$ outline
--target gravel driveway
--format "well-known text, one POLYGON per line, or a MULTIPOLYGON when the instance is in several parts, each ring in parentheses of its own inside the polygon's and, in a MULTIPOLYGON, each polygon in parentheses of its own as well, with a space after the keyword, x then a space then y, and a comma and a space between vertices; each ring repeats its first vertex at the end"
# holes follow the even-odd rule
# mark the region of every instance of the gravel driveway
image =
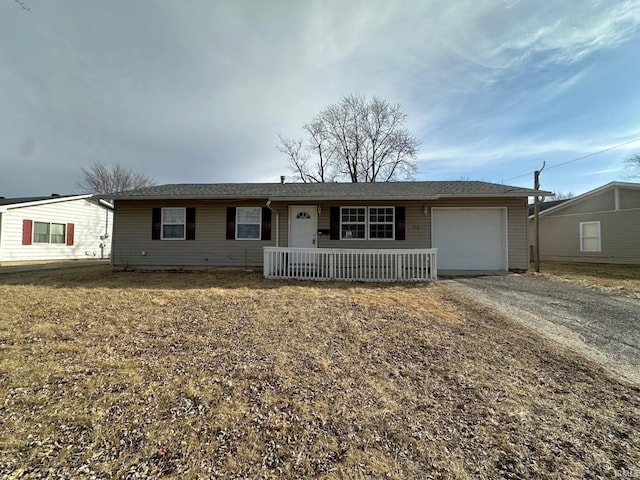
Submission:
POLYGON ((588 287, 531 276, 515 275, 462 278, 446 281, 450 287, 476 301, 494 308, 506 316, 527 326, 600 364, 616 375, 640 385, 640 300, 633 298, 608 294, 588 287))

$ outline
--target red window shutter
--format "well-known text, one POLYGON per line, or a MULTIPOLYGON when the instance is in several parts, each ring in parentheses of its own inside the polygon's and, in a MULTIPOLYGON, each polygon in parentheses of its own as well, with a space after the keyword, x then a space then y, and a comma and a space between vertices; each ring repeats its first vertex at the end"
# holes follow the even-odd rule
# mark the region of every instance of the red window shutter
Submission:
POLYGON ((70 245, 68 246, 74 245, 74 224, 72 223, 68 223, 66 227, 66 245, 70 245))
POLYGON ((33 222, 32 220, 28 220, 24 219, 23 222, 22 245, 31 245, 32 243, 32 234, 33 222))

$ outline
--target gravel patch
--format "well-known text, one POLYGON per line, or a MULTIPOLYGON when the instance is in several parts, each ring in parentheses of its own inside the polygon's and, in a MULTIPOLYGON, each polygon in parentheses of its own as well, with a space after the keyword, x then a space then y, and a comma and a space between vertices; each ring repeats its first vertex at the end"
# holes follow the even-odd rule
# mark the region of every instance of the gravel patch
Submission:
POLYGON ((640 299, 603 292, 579 285, 526 275, 509 275, 505 276, 488 276, 450 280, 444 282, 451 288, 482 304, 492 307, 504 315, 533 329, 545 336, 594 361, 619 377, 640 385, 640 299))

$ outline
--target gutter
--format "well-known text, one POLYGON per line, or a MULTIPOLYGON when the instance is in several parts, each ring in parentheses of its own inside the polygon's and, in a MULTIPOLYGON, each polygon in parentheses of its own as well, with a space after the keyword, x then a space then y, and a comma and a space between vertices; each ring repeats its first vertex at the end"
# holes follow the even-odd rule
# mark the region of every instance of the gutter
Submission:
POLYGON ((121 196, 115 195, 108 197, 114 200, 126 201, 165 200, 230 200, 235 201, 258 200, 268 198, 268 195, 246 195, 242 196, 234 195, 170 195, 129 196, 121 196))
POLYGON ((462 199, 485 198, 526 198, 538 194, 538 196, 550 196, 554 193, 545 191, 531 191, 531 192, 491 194, 442 194, 427 196, 359 196, 321 197, 306 197, 302 196, 294 197, 271 197, 271 201, 282 202, 329 202, 352 201, 433 201, 443 199, 462 199))
POLYGON ((352 201, 415 201, 436 200, 442 197, 441 195, 430 196, 408 197, 378 196, 363 196, 345 196, 325 197, 303 196, 270 197, 270 201, 283 202, 329 202, 352 201))
POLYGON ((43 200, 39 200, 21 203, 14 203, 5 205, 0 208, 0 212, 5 212, 9 210, 20 208, 42 205, 61 202, 66 201, 70 201, 84 199, 89 199, 93 196, 90 194, 84 194, 86 195, 81 195, 58 197, 48 198, 43 200))

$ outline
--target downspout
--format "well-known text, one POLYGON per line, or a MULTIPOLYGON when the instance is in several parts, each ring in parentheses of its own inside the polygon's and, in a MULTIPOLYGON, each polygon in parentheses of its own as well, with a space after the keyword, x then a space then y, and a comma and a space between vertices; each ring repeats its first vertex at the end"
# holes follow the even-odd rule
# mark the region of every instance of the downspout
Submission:
POLYGON ((105 215, 105 227, 104 234, 100 237, 101 241, 100 245, 101 255, 100 259, 104 259, 104 253, 106 245, 105 243, 108 235, 107 233, 108 231, 108 209, 104 207, 105 215))
MULTIPOLYGON (((110 240, 109 262, 112 267, 115 266, 114 253, 114 238, 113 231, 115 223, 115 200, 112 200, 113 209, 111 211, 112 214, 111 219, 111 226, 112 234, 110 240)), ((109 216, 109 212, 107 212, 107 217, 105 222, 108 226, 109 216)), ((107 225, 107 236, 109 230, 107 225)))
POLYGON ((273 214, 274 212, 275 216, 275 225, 276 229, 275 238, 275 246, 279 248, 279 230, 280 232, 279 223, 279 215, 278 211, 274 209, 270 206, 271 204, 271 200, 266 201, 266 207, 270 209, 273 214))

